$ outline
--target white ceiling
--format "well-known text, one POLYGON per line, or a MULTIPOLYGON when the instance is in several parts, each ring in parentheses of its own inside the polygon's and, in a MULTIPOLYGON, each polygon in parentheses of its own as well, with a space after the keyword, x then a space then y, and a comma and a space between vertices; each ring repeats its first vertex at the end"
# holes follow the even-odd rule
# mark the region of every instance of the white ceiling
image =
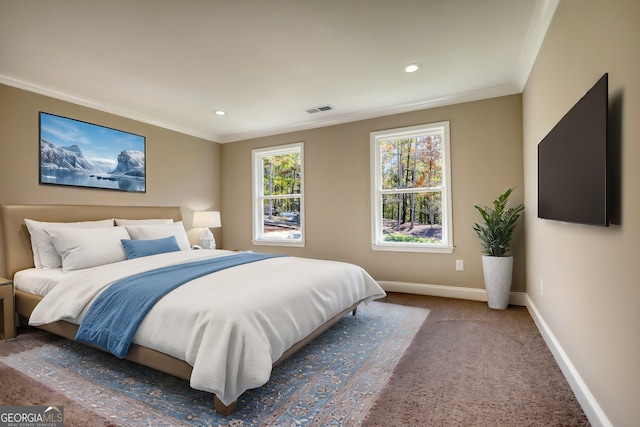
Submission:
POLYGON ((559 0, 108 0, 0 0, 0 82, 217 142, 227 142, 521 92, 559 0), (334 107, 332 111, 310 114, 304 110, 327 103, 334 107), (420 63, 423 67, 413 75, 402 71, 408 63, 420 63), (212 113, 219 109, 229 112, 221 118, 212 113))

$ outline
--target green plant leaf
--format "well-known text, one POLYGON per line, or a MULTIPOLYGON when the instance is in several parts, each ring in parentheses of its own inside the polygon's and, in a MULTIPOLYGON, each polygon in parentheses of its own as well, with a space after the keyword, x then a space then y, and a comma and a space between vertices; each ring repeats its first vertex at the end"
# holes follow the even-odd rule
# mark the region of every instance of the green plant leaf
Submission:
POLYGON ((473 228, 481 241, 483 248, 483 252, 491 256, 505 256, 507 252, 511 250, 511 242, 514 231, 521 212, 525 209, 523 204, 507 209, 508 200, 515 187, 506 191, 493 201, 493 208, 475 205, 485 224, 474 223, 473 228))

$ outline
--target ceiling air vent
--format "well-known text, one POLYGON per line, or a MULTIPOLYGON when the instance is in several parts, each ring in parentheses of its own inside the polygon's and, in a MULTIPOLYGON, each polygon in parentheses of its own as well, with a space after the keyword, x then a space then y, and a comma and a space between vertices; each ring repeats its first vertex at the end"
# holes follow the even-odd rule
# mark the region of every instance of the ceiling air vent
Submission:
POLYGON ((321 105, 323 106, 318 106, 306 109, 306 112, 310 114, 321 112, 329 111, 335 109, 330 105, 321 105))

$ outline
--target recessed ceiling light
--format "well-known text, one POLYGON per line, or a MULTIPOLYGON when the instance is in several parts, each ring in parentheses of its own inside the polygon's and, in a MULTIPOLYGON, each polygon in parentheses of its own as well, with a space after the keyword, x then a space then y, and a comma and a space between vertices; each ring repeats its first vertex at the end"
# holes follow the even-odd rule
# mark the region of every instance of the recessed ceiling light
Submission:
POLYGON ((418 71, 421 67, 421 65, 416 63, 415 64, 411 64, 406 66, 404 69, 404 71, 408 73, 412 73, 418 71))
POLYGON ((223 116, 227 114, 226 111, 221 110, 217 110, 216 109, 215 114, 219 116, 223 116))

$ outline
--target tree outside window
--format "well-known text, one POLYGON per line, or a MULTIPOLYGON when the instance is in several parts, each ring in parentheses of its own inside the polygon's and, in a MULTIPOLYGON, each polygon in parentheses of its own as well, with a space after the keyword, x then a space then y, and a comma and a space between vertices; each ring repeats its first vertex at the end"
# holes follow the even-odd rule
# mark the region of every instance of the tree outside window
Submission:
POLYGON ((297 246, 304 246, 303 207, 303 143, 253 150, 253 186, 254 190, 253 211, 253 244, 297 246))
POLYGON ((372 166, 372 247, 376 250, 430 251, 447 252, 452 251, 450 193, 449 130, 448 121, 426 125, 371 133, 372 166))

